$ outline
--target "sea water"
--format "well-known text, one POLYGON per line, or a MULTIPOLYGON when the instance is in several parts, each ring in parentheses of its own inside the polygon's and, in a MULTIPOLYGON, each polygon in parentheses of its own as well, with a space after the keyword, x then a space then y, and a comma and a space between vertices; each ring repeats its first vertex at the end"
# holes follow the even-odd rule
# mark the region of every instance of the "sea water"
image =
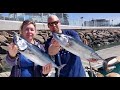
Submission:
MULTIPOLYGON (((114 65, 116 67, 114 69, 109 72, 107 72, 107 71, 103 69, 99 69, 99 72, 104 75, 105 75, 112 72, 119 73, 120 75, 120 63, 118 63, 114 65)), ((120 45, 120 42, 116 42, 118 43, 113 43, 109 45, 107 45, 100 47, 95 47, 94 50, 99 50, 112 47, 115 46, 120 45)))
POLYGON ((107 74, 112 72, 119 73, 120 75, 120 63, 118 63, 114 65, 116 67, 114 69, 109 72, 107 72, 107 71, 103 69, 99 69, 99 72, 104 75, 108 75, 107 74))

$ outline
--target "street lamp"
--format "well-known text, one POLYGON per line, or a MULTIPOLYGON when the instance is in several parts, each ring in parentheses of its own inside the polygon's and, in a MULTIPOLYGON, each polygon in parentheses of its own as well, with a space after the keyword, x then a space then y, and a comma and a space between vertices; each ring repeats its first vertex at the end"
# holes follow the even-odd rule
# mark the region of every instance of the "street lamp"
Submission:
POLYGON ((113 19, 112 21, 112 27, 113 25, 113 19))
POLYGON ((81 26, 83 26, 83 17, 81 17, 81 26))

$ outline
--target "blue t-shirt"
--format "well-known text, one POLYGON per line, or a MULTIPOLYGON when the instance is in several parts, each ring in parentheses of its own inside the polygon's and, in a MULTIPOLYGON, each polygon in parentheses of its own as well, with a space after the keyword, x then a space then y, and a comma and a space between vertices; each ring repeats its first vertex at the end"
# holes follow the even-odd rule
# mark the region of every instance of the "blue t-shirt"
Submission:
MULTIPOLYGON (((55 55, 55 63, 59 66, 63 64, 67 64, 60 70, 60 74, 59 77, 86 77, 84 69, 82 65, 80 57, 77 56, 69 52, 64 49, 60 50, 58 54, 55 55)), ((81 41, 81 40, 77 32, 73 30, 62 30, 62 32, 63 34, 71 36, 80 41, 81 41)), ((52 37, 46 41, 45 44, 46 51, 48 51, 48 48, 50 44, 52 37)), ((57 74, 56 72, 56 76, 57 78, 57 74)), ((58 71, 57 68, 56 71, 58 71)))

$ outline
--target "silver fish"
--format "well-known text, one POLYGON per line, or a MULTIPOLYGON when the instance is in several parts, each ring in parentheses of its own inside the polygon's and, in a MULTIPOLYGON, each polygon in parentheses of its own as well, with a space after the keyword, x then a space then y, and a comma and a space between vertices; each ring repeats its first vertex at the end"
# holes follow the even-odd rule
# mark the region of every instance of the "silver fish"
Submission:
POLYGON ((82 42, 77 40, 70 36, 64 34, 52 33, 53 34, 53 38, 58 41, 61 46, 62 47, 66 50, 74 54, 75 55, 79 56, 81 59, 84 65, 85 65, 89 66, 89 62, 87 61, 93 60, 93 63, 92 61, 90 62, 92 67, 94 67, 99 68, 103 66, 104 61, 105 60, 101 58, 93 49, 82 42))
POLYGON ((38 47, 37 46, 32 44, 28 42, 17 34, 18 33, 14 32, 13 39, 14 43, 18 46, 19 50, 19 52, 25 56, 27 58, 38 65, 43 66, 49 63, 51 63, 53 67, 57 68, 58 70, 58 75, 59 77, 60 70, 66 65, 64 64, 60 66, 57 66, 47 53, 46 53, 38 47))

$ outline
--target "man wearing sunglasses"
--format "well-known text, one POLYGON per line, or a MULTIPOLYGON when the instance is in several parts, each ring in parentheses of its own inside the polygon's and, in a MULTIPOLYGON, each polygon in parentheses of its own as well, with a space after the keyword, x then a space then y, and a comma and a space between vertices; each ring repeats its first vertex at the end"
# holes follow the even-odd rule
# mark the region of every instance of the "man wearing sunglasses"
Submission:
MULTIPOLYGON (((60 70, 60 74, 59 77, 86 77, 84 69, 81 62, 80 57, 77 56, 69 52, 64 49, 61 49, 60 45, 55 39, 54 40, 52 36, 51 38, 46 41, 45 43, 45 47, 48 52, 49 55, 54 56, 55 62, 58 66, 60 66, 64 64, 67 64, 60 70)), ((60 26, 61 24, 59 19, 56 15, 52 15, 48 17, 48 28, 49 28, 51 32, 62 33, 66 35, 68 35, 74 37, 76 39, 81 41, 80 37, 79 37, 78 33, 73 30, 61 30, 60 26)), ((59 71, 56 69, 55 77, 58 77, 57 72, 59 71)))

